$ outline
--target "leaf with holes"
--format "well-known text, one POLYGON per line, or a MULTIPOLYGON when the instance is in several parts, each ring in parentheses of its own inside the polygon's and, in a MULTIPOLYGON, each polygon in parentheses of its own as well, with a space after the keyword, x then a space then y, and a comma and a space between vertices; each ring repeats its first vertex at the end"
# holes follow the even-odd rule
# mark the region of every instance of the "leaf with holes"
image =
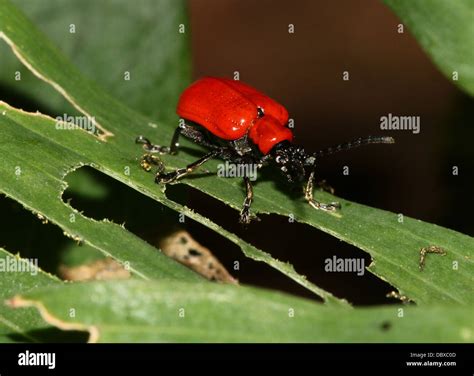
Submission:
MULTIPOLYGON (((5 130, 5 140, 17 139, 21 142, 8 146, 11 157, 6 157, 3 176, 10 176, 17 160, 27 163, 29 154, 35 157, 30 163, 36 166, 44 158, 49 158, 48 148, 57 151, 50 154, 57 160, 61 154, 62 167, 52 172, 60 181, 66 171, 81 164, 89 164, 103 172, 218 232, 240 246, 248 257, 265 262, 286 274, 299 283, 332 302, 344 304, 323 290, 311 284, 295 272, 290 265, 282 263, 249 245, 200 215, 168 199, 165 193, 153 183, 153 179, 139 168, 137 159, 140 153, 132 142, 138 134, 149 135, 156 143, 168 144, 174 127, 167 123, 155 123, 113 99, 93 83, 87 80, 6 0, 1 0, 0 17, 0 37, 5 40, 22 62, 37 76, 50 84, 67 98, 78 110, 95 119, 95 125, 101 132, 100 141, 83 131, 57 131, 53 119, 39 115, 23 113, 2 103, 1 110, 5 112, 0 124, 5 130), (19 147, 28 144, 28 151, 19 147)), ((255 211, 262 213, 276 213, 286 216, 293 215, 297 221, 309 224, 370 253, 374 261, 369 270, 397 287, 401 293, 420 303, 446 302, 466 304, 473 301, 471 278, 473 270, 472 257, 474 243, 472 238, 437 226, 405 217, 400 223, 397 215, 339 199, 343 209, 335 215, 313 210, 302 200, 289 200, 286 192, 277 189, 272 181, 260 181, 255 188, 255 211), (420 248, 435 245, 446 249, 447 256, 430 259, 430 267, 420 272, 418 262, 420 248)), ((197 179, 184 179, 182 183, 192 186, 239 210, 244 196, 240 181, 207 176, 197 179)), ((182 167, 196 158, 184 148, 177 156, 164 156, 163 160, 171 168, 182 167)), ((11 179, 0 180, 1 189, 21 201, 35 202, 30 190, 19 195, 12 187, 11 179)), ((326 193, 317 193, 322 200, 333 201, 333 197, 326 193)), ((217 167, 217 160, 208 164, 211 171, 217 167)), ((66 219, 55 217, 56 224, 66 219)), ((54 169, 48 162, 47 170, 54 169)), ((79 233, 80 237, 86 238, 85 233, 79 233)), ((182 142, 186 146, 191 146, 190 142, 182 142)))
MULTIPOLYGON (((16 136, 8 132, 19 132, 32 138, 25 142, 37 146, 28 150, 38 161, 37 151, 41 156, 52 155, 56 158, 48 163, 57 167, 53 173, 60 183, 66 173, 79 166, 87 164, 143 192, 174 210, 181 212, 218 232, 240 246, 247 256, 259 261, 263 261, 284 273, 305 287, 331 302, 346 305, 344 301, 335 298, 329 293, 308 282, 305 277, 296 273, 291 265, 276 260, 269 255, 249 245, 205 218, 170 200, 150 181, 150 177, 140 170, 137 159, 137 148, 133 141, 139 132, 152 131, 156 126, 151 120, 131 110, 106 94, 93 83, 84 78, 44 38, 24 17, 18 10, 5 0, 0 10, 0 26, 4 25, 0 34, 20 60, 37 76, 51 85, 62 94, 80 111, 87 115, 93 114, 95 125, 100 133, 100 141, 107 139, 107 143, 100 142, 89 134, 80 130, 58 130, 56 120, 44 116, 21 112, 3 103, 0 110, 4 115, 2 122, 11 125, 3 128, 4 140, 16 136), (48 152, 48 147, 59 147, 58 152, 53 154, 48 152), (5 26, 13 21, 20 26, 12 29, 5 26), (32 141, 37 137, 49 141, 46 148, 43 141, 32 141), (31 131, 27 133, 20 132, 22 127, 31 131), (38 43, 41 39, 45 42, 41 47, 38 43), (68 155, 64 159, 59 156, 63 154, 68 155), (55 55, 59 60, 51 59, 55 55)), ((33 201, 29 201, 28 207, 42 214, 52 222, 60 224, 68 233, 75 229, 74 235, 88 243, 87 235, 77 230, 77 223, 63 225, 64 216, 60 221, 50 211, 46 212, 33 201)), ((19 196, 20 189, 12 186, 7 174, 0 189, 15 199, 24 203, 28 195, 19 196)), ((24 155, 25 151, 20 147, 20 143, 8 146, 16 150, 6 164, 6 170, 17 167, 15 155, 24 155)), ((63 187, 54 194, 45 194, 51 197, 57 197, 55 204, 57 208, 65 206, 58 200, 63 187)), ((149 268, 153 268, 146 256, 142 261, 149 268)), ((104 253, 117 257, 117 251, 104 253)), ((163 128, 164 133, 170 133, 170 128, 163 128)), ((116 234, 109 232, 110 238, 115 238, 116 234)), ((59 129, 68 125, 60 122, 59 129)), ((115 228, 111 223, 106 225, 115 228)), ((135 253, 136 258, 142 257, 135 253)))
POLYGON ((65 187, 63 179, 67 173, 82 165, 90 165, 135 188, 144 191, 144 185, 152 186, 146 193, 169 207, 203 223, 222 234, 240 246, 249 257, 264 261, 286 274, 304 286, 332 302, 345 305, 346 303, 310 283, 303 277, 297 274, 290 265, 281 262, 253 247, 187 208, 167 199, 163 192, 149 182, 149 176, 141 172, 139 167, 130 168, 137 164, 135 158, 124 155, 114 139, 106 143, 100 142, 93 136, 81 130, 58 131, 55 120, 44 115, 25 113, 0 102, 0 128, 0 143, 4 143, 6 152, 0 164, 0 190, 32 210, 39 213, 53 223, 60 225, 63 230, 78 240, 125 264, 132 272, 145 278, 175 277, 196 279, 197 275, 182 272, 182 267, 171 267, 175 264, 153 248, 126 231, 121 226, 108 222, 98 222, 85 217, 62 201, 61 194, 65 187), (28 145, 28 152, 32 159, 25 155, 25 145, 28 145), (128 166, 132 172, 129 176, 125 172, 128 166), (8 139, 15 139, 16 143, 8 143, 8 139), (73 214, 74 221, 69 220, 73 214), (99 166, 96 161, 101 161, 99 166))
MULTIPOLYGON (((81 243, 85 243, 106 255, 116 259, 137 276, 145 279, 175 277, 198 281, 199 277, 192 272, 168 258, 140 239, 125 230, 122 226, 106 221, 99 222, 85 217, 61 200, 61 194, 66 187, 63 179, 65 174, 77 167, 92 161, 82 157, 43 136, 36 133, 42 126, 42 122, 46 121, 53 132, 55 128, 51 120, 40 115, 23 115, 23 120, 20 124, 12 115, 19 112, 7 109, 0 103, 0 128, 0 142, 3 152, 0 158, 0 190, 8 196, 20 202, 27 208, 61 227, 66 235, 81 243), (31 129, 23 128, 30 123, 31 129), (16 140, 13 144, 10 140, 16 140)), ((55 131, 69 138, 69 133, 55 131)))
MULTIPOLYGON (((190 80, 190 68, 189 49, 186 42, 187 36, 173 31, 186 20, 184 0, 143 0, 138 4, 133 4, 126 0, 118 0, 111 2, 98 2, 94 0, 53 0, 45 2, 34 2, 22 0, 13 0, 41 29, 47 32, 53 41, 84 72, 120 99, 137 109, 160 120, 170 119, 175 116, 173 107, 180 92, 190 80), (168 37, 158 45, 155 38, 162 35, 168 37), (133 72, 130 80, 124 80, 124 75, 133 72), (118 54, 126 55, 127 59, 116 59, 118 54), (104 22, 104 14, 114 14, 104 22)), ((8 45, 0 43, 1 66, 0 73, 0 91, 7 102, 21 100, 21 105, 30 106, 28 98, 34 98, 33 108, 51 114, 81 115, 62 96, 49 85, 42 82, 9 51, 8 45)), ((106 200, 114 192, 95 186, 88 169, 83 169, 67 176, 70 193, 75 188, 77 194, 83 197, 101 194, 106 200)), ((79 247, 72 243, 58 254, 67 256, 71 251, 76 250, 77 260, 85 262, 92 257, 102 256, 87 247, 79 247)), ((153 217, 137 210, 127 216, 127 223, 141 221, 164 221, 169 211, 156 212, 153 217)), ((50 249, 53 240, 49 239, 34 249, 39 253, 50 249)), ((9 237, 13 243, 15 234, 11 233, 9 237)), ((137 194, 130 191, 129 196, 137 194)), ((61 259, 62 264, 68 260, 61 259)))
POLYGON ((302 299, 260 289, 209 284, 191 284, 177 281, 155 282, 136 281, 95 282, 48 288, 14 297, 8 303, 14 307, 36 307, 46 321, 63 329, 89 330, 91 342, 471 342, 474 338, 473 311, 471 307, 450 307, 446 306, 408 307, 401 309, 395 306, 349 310, 321 305, 302 299), (77 314, 72 318, 67 314, 72 306, 77 314))

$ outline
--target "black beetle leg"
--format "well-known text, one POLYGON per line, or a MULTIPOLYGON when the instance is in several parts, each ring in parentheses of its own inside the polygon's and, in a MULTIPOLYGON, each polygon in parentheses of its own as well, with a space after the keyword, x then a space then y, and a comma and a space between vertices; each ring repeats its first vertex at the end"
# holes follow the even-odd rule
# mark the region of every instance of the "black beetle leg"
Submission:
POLYGON ((155 183, 167 184, 175 182, 181 178, 196 170, 199 167, 211 159, 221 154, 221 150, 213 150, 196 161, 183 168, 178 169, 168 173, 162 173, 158 171, 155 177, 155 183))
POLYGON ((146 152, 150 153, 169 154, 170 152, 170 147, 166 147, 158 145, 152 144, 148 139, 143 136, 139 135, 135 140, 136 144, 137 143, 143 144, 143 148, 146 152))
POLYGON ((253 188, 249 177, 245 176, 243 177, 246 189, 246 195, 240 215, 239 222, 243 224, 248 224, 250 223, 252 219, 257 220, 259 220, 259 218, 253 215, 251 215, 250 210, 251 205, 253 201, 253 188))

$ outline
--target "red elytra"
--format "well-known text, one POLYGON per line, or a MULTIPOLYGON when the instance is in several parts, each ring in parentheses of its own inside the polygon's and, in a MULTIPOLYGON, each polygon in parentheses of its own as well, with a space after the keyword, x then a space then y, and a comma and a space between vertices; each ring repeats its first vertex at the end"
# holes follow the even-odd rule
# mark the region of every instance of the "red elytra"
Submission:
POLYGON ((272 148, 279 143, 286 140, 291 142, 294 138, 291 130, 286 126, 288 121, 288 111, 280 104, 252 87, 241 82, 223 78, 205 77, 190 85, 182 94, 177 105, 177 114, 184 119, 192 121, 202 126, 219 138, 230 141, 239 139, 247 134, 251 141, 258 146, 259 150, 265 155, 269 153, 272 148), (259 107, 263 112, 263 116, 259 117, 259 107))

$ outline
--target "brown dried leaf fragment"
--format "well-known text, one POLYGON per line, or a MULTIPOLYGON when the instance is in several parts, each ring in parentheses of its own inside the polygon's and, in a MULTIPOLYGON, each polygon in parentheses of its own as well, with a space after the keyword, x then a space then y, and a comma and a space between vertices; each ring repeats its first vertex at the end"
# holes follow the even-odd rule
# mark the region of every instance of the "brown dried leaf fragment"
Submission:
POLYGON ((238 284, 238 281, 230 275, 230 274, 214 255, 205 247, 194 240, 189 233, 183 230, 179 230, 159 241, 159 246, 163 253, 190 268, 199 274, 210 280, 225 283, 238 284))
POLYGON ((90 263, 74 267, 69 267, 62 265, 59 270, 60 277, 65 280, 74 281, 103 280, 126 279, 130 278, 130 273, 122 264, 111 258, 106 258, 97 260, 90 263))

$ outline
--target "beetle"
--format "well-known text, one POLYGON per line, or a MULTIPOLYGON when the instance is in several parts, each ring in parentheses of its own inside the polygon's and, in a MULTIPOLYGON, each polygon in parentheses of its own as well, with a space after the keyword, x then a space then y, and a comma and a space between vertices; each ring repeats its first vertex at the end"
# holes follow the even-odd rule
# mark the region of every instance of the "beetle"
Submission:
MULTIPOLYGON (((143 144, 146 153, 141 160, 141 166, 148 172, 153 164, 159 166, 155 178, 156 183, 165 184, 174 183, 194 171, 206 162, 214 158, 218 158, 239 165, 253 165, 260 168, 269 164, 276 165, 285 176, 290 183, 302 185, 305 199, 313 208, 326 211, 333 211, 341 207, 338 202, 324 203, 317 201, 313 196, 316 163, 320 157, 367 144, 389 144, 394 143, 393 137, 373 137, 359 138, 352 141, 309 154, 301 147, 293 144, 293 134, 288 125, 289 114, 285 107, 249 85, 226 78, 204 77, 191 84, 181 95, 177 107, 177 113, 182 120, 175 131, 169 147, 152 144, 146 137, 138 136, 135 142, 143 144), (180 134, 207 148, 209 152, 196 161, 183 168, 166 173, 160 159, 152 154, 177 153, 180 134)), ((246 190, 246 194, 240 214, 240 222, 246 224, 256 217, 250 213, 250 207, 253 200, 253 189, 250 177, 244 174, 243 179, 246 190)))

